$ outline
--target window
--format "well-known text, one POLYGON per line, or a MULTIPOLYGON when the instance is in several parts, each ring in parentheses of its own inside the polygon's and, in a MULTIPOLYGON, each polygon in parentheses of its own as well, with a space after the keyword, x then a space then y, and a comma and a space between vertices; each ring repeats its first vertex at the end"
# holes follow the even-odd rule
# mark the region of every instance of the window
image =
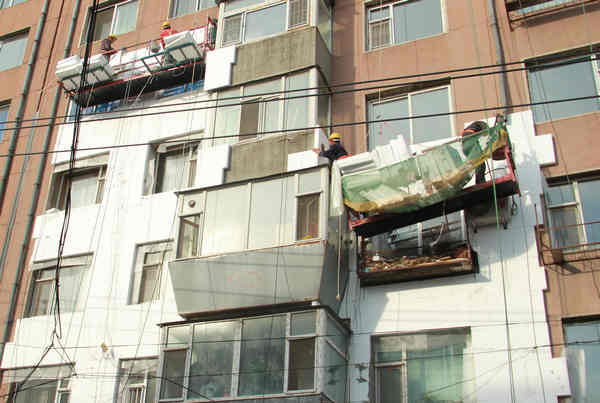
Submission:
POLYGON ((374 336, 372 340, 372 357, 374 364, 374 378, 372 385, 376 403, 403 403, 423 401, 445 402, 454 401, 469 402, 474 400, 473 394, 472 369, 471 356, 467 354, 470 348, 470 329, 450 329, 441 331, 433 331, 421 333, 374 336))
POLYGON ((195 182, 199 142, 191 139, 198 138, 197 134, 186 136, 186 139, 179 142, 168 142, 155 145, 151 147, 152 151, 148 166, 148 174, 146 178, 144 194, 168 192, 184 188, 193 186, 195 182))
POLYGON ((585 245, 589 247, 598 246, 593 244, 600 242, 600 207, 597 202, 600 185, 600 180, 581 180, 562 185, 552 186, 546 189, 545 198, 551 230, 552 241, 554 247, 573 247, 585 245))
POLYGON ((431 89, 409 93, 398 97, 385 99, 373 99, 368 102, 368 120, 373 123, 369 124, 368 142, 369 150, 373 150, 377 146, 387 144, 399 135, 403 135, 408 144, 414 144, 447 138, 453 136, 453 127, 452 118, 450 114, 450 87, 440 87, 442 88, 431 89), (379 120, 416 117, 431 114, 447 114, 442 116, 397 120, 382 122, 372 122, 379 120))
POLYGON ((571 397, 574 402, 589 402, 600 401, 600 347, 598 343, 598 334, 600 334, 600 321, 594 320, 585 322, 569 323, 565 324, 564 328, 567 358, 567 362, 571 391, 571 397))
POLYGON ((303 240, 319 238, 323 212, 321 207, 326 168, 298 174, 291 174, 281 178, 253 182, 210 190, 197 194, 200 198, 205 197, 206 204, 198 203, 198 211, 180 216, 177 258, 183 258, 287 245, 303 240))
POLYGON ((223 33, 222 46, 238 43, 243 43, 284 32, 287 30, 308 24, 308 13, 309 7, 308 0, 289 0, 284 2, 276 3, 271 2, 263 6, 261 1, 251 0, 239 0, 226 3, 225 10, 225 17, 223 21, 223 33), (261 7, 251 7, 257 4, 261 4, 261 7), (243 8, 242 12, 236 11, 243 8))
MULTIPOLYGON (((138 0, 130 0, 128 1, 123 1, 106 6, 99 6, 96 12, 96 18, 92 41, 102 40, 112 33, 118 35, 133 31, 136 26, 138 7, 138 0)), ((87 33, 91 15, 89 15, 83 30, 81 43, 85 43, 87 39, 87 33)))
POLYGON ((119 382, 115 400, 119 403, 155 403, 157 358, 143 358, 141 359, 128 359, 120 361, 119 374, 119 382))
MULTIPOLYGON (((286 100, 282 101, 283 94, 272 94, 275 92, 301 90, 309 87, 309 72, 304 72, 285 77, 222 91, 218 95, 218 106, 215 116, 215 136, 233 136, 240 135, 239 141, 256 137, 258 133, 266 132, 265 136, 274 134, 280 129, 300 129, 309 126, 309 106, 311 98, 303 96, 308 95, 308 91, 296 91, 285 94, 286 100), (242 94, 245 98, 236 98, 242 94)), ((226 143, 235 143, 237 139, 233 137, 218 141, 226 143)), ((319 102, 328 101, 329 96, 321 96, 319 102)))
POLYGON ((0 105, 0 142, 3 138, 7 120, 8 120, 9 106, 8 104, 3 104, 5 105, 0 105))
MULTIPOLYGON (((59 272, 60 279, 59 284, 59 304, 61 313, 78 311, 82 309, 85 296, 86 283, 85 280, 88 269, 91 262, 92 255, 84 255, 73 257, 63 258, 59 272)), ((33 272, 28 307, 26 311, 28 317, 38 316, 51 314, 55 308, 56 284, 56 268, 57 260, 34 263, 32 268, 33 272)))
MULTIPOLYGON (((598 63, 597 56, 592 57, 570 58, 562 58, 556 62, 542 63, 528 62, 528 76, 530 97, 532 103, 589 96, 595 96, 599 94, 597 81, 598 71, 598 63)), ((532 106, 534 121, 539 123, 600 110, 600 103, 596 98, 573 101, 538 105, 532 106)))
POLYGON ((213 0, 174 0, 172 3, 170 17, 172 18, 180 16, 202 10, 210 8, 215 7, 215 4, 213 0))
POLYGON ((14 403, 69 403, 70 399, 70 386, 71 366, 64 365, 62 366, 55 366, 39 367, 31 374, 32 368, 23 368, 12 370, 7 370, 3 372, 3 380, 12 384, 10 395, 7 402, 14 403))
POLYGON ((332 10, 328 0, 319 0, 318 19, 318 25, 317 23, 318 30, 330 53, 333 53, 332 44, 332 36, 333 32, 332 25, 332 10))
MULTIPOLYGON (((163 349, 163 372, 160 378, 175 380, 179 386, 172 382, 161 381, 160 400, 211 399, 293 393, 301 391, 314 391, 317 385, 315 378, 319 357, 317 353, 318 334, 326 334, 326 329, 319 329, 319 315, 326 315, 325 310, 300 312, 216 322, 209 322, 168 328, 163 349)), ((345 342, 341 350, 326 337, 320 338, 333 355, 320 363, 324 366, 330 364, 332 380, 328 387, 345 388, 345 378, 340 377, 346 365, 345 342)), ((330 398, 338 396, 331 389, 330 398)), ((333 399, 334 402, 343 403, 343 399, 333 399)))
POLYGON ((136 249, 136 257, 134 269, 133 284, 130 303, 135 304, 153 301, 160 299, 161 281, 164 264, 170 260, 172 255, 171 246, 171 241, 139 245, 136 249))
POLYGON ((27 44, 28 33, 21 33, 0 38, 0 71, 9 69, 21 65, 24 57, 27 44))
POLYGON ((0 9, 3 9, 12 7, 24 2, 28 0, 0 0, 0 9))
POLYGON ((70 173, 68 163, 63 163, 55 166, 54 173, 52 180, 48 208, 56 208, 60 210, 64 210, 66 205, 67 197, 70 190, 71 204, 71 208, 76 208, 101 203, 103 197, 106 174, 108 155, 103 155, 97 157, 76 161, 74 170, 70 173))
POLYGON ((533 12, 540 11, 552 8, 557 6, 569 4, 570 3, 574 5, 581 5, 581 2, 577 0, 513 0, 511 5, 511 1, 507 2, 507 7, 509 11, 516 10, 521 14, 527 14, 533 12))
POLYGON ((368 50, 415 40, 438 34, 444 31, 442 12, 442 0, 403 0, 398 2, 388 3, 383 6, 375 5, 366 8, 368 30, 367 35, 368 50))

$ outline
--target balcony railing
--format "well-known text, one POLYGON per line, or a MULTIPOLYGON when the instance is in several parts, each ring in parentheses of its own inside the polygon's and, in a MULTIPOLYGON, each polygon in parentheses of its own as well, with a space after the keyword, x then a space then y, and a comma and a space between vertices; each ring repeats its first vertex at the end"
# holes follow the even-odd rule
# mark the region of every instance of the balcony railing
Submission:
POLYGON ((599 0, 505 0, 505 4, 509 21, 514 22, 521 20, 535 18, 570 10, 574 10, 579 7, 583 12, 583 7, 584 7, 592 3, 597 3, 599 0))
POLYGON ((550 227, 540 224, 536 225, 536 240, 540 264, 547 265, 569 263, 600 259, 600 237, 596 235, 600 233, 600 221, 591 221, 585 223, 550 227))

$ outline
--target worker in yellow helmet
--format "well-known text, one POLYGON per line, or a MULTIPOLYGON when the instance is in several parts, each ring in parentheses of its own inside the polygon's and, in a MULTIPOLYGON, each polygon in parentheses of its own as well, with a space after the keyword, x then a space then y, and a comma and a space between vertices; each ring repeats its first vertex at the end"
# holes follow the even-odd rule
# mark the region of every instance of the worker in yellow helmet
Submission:
POLYGON ((112 44, 117 40, 117 36, 116 35, 111 33, 106 38, 102 40, 101 45, 101 49, 102 53, 106 56, 107 61, 110 61, 110 57, 116 52, 116 50, 112 48, 112 44))
POLYGON ((321 150, 313 149, 314 152, 319 154, 319 156, 326 157, 332 162, 342 157, 347 155, 347 153, 343 146, 340 143, 340 135, 336 132, 332 132, 328 139, 330 146, 326 151, 323 145, 321 145, 321 150))
POLYGON ((160 40, 163 48, 164 50, 165 46, 164 37, 172 35, 178 33, 176 30, 171 28, 171 25, 169 21, 165 21, 162 25, 162 30, 160 34, 160 40))

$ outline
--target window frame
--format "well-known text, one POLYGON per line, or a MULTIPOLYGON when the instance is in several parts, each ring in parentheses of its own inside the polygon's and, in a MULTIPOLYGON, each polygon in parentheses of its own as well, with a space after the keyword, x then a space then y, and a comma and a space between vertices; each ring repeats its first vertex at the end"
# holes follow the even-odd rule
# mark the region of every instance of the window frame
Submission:
MULTIPOLYGON (((136 361, 147 361, 154 360, 155 372, 158 372, 158 356, 151 356, 147 357, 124 358, 119 359, 119 370, 115 393, 115 403, 127 403, 131 401, 129 391, 133 388, 142 388, 142 393, 140 402, 145 403, 148 396, 147 397, 148 382, 150 378, 149 373, 152 372, 145 368, 144 371, 144 379, 143 383, 121 385, 123 375, 129 377, 130 373, 125 374, 123 371, 127 371, 127 368, 123 368, 123 363, 132 362, 134 367, 136 361)), ((154 374, 155 385, 158 384, 156 376, 154 374)), ((151 396, 151 401, 156 401, 155 396, 151 396)))
MULTIPOLYGON (((550 229, 552 246, 556 248, 565 248, 569 251, 574 251, 587 248, 593 246, 587 246, 589 237, 584 215, 584 208, 579 187, 580 183, 585 182, 597 182, 600 189, 600 178, 596 177, 584 178, 571 179, 569 182, 552 184, 548 188, 556 188, 564 186, 569 186, 573 194, 573 201, 551 204, 546 192, 544 196, 546 211, 546 216, 550 229), (552 211, 570 208, 576 208, 576 227, 574 227, 577 233, 579 245, 573 245, 575 248, 569 248, 569 245, 563 245, 554 237, 552 228, 554 227, 552 211)), ((596 220, 600 221, 600 217, 596 220)))
MULTIPOLYGON (((450 138, 456 136, 453 102, 452 86, 449 82, 448 84, 424 88, 416 90, 403 92, 400 94, 383 97, 375 97, 367 98, 367 120, 370 120, 369 116, 371 108, 375 105, 400 101, 404 99, 408 99, 408 115, 409 129, 408 138, 405 138, 408 145, 422 144, 414 142, 414 129, 412 111, 413 107, 412 102, 413 97, 424 93, 447 89, 448 95, 448 115, 447 115, 450 125, 450 135, 443 138, 450 138)), ((367 139, 367 143, 369 150, 371 146, 368 143, 368 136, 367 139)), ((433 140, 434 141, 438 141, 441 139, 433 140)), ((369 126, 374 123, 369 123, 369 126)))
POLYGON ((28 0, 3 0, 5 1, 0 0, 0 10, 10 8, 22 3, 26 2, 28 0), (14 3, 17 1, 18 1, 16 4, 14 3))
POLYGON ((370 336, 370 342, 371 371, 370 378, 375 380, 371 384, 371 389, 375 399, 374 403, 381 403, 381 392, 380 383, 381 375, 379 369, 384 368, 401 368, 401 380, 402 394, 400 403, 408 403, 408 355, 407 357, 408 344, 404 342, 401 343, 402 349, 402 358, 400 361, 378 362, 376 358, 376 340, 382 338, 398 336, 412 336, 449 335, 456 333, 460 333, 464 336, 465 344, 464 351, 461 357, 467 357, 468 362, 463 361, 463 370, 466 366, 473 372, 473 363, 468 353, 472 347, 472 333, 470 327, 456 327, 452 328, 419 330, 412 332, 402 332, 376 333, 370 336))
MULTIPOLYGON (((325 205, 327 194, 326 190, 327 182, 326 169, 321 167, 316 169, 300 171, 275 178, 283 180, 293 176, 293 190, 294 204, 290 211, 293 216, 293 222, 285 224, 291 225, 292 244, 314 241, 323 237, 326 230, 324 214, 328 211, 325 205), (298 239, 298 201, 301 196, 318 195, 319 212, 317 217, 318 232, 317 236, 305 239, 298 239), (300 175, 319 175, 319 188, 304 192, 300 192, 300 175)), ((202 205, 197 207, 193 213, 179 213, 179 223, 177 231, 176 259, 200 258, 213 255, 215 253, 203 254, 204 231, 211 216, 207 214, 207 205, 208 193, 228 188, 230 186, 226 186, 199 192, 202 196, 202 205), (196 238, 196 256, 182 256, 182 221, 193 216, 200 216, 196 238)), ((268 182, 269 179, 248 181, 244 186, 246 203, 242 219, 245 223, 242 249, 223 253, 236 253, 255 249, 250 247, 250 219, 252 215, 252 195, 254 191, 254 184, 268 182)), ((277 244, 270 245, 259 249, 284 246, 290 244, 280 238, 277 244)), ((287 197, 288 193, 287 184, 282 191, 282 197, 287 197)))
MULTIPOLYGON (((122 35, 131 32, 135 31, 137 27, 137 22, 139 15, 139 10, 140 0, 110 0, 98 5, 97 10, 92 10, 90 7, 86 16, 85 22, 82 29, 80 41, 80 45, 84 45, 87 40, 87 32, 89 28, 89 24, 91 19, 92 13, 97 13, 102 12, 111 8, 113 9, 110 28, 108 33, 113 33, 117 35, 122 35), (117 13, 114 13, 119 7, 129 3, 133 3, 134 2, 138 3, 134 27, 134 29, 130 31, 119 33, 117 33, 113 30, 115 29, 116 17, 117 13)), ((92 35, 92 42, 100 41, 106 38, 94 38, 94 32, 92 35)))
POLYGON ((190 400, 188 396, 190 381, 191 364, 194 335, 194 326, 203 324, 222 323, 231 323, 235 325, 232 353, 232 361, 230 395, 225 397, 212 397, 211 400, 232 399, 245 399, 263 398, 267 396, 291 396, 303 393, 316 392, 320 386, 318 382, 319 376, 320 347, 321 339, 330 344, 334 350, 347 360, 347 355, 340 352, 338 348, 326 337, 326 328, 323 324, 329 316, 323 309, 306 309, 306 310, 223 320, 215 321, 197 322, 167 327, 163 332, 160 350, 160 358, 159 367, 161 372, 158 377, 157 390, 159 397, 158 402, 182 402, 190 400), (285 335, 282 386, 282 392, 259 395, 240 395, 240 371, 242 360, 242 345, 244 341, 243 334, 244 321, 263 318, 272 318, 285 315, 285 335), (308 339, 314 340, 313 382, 313 389, 288 389, 290 366, 290 341, 308 339), (186 350, 184 378, 182 389, 182 395, 178 398, 160 398, 162 391, 163 381, 167 375, 164 373, 165 363, 165 352, 175 351, 186 350), (315 332, 292 336, 291 326, 293 314, 308 313, 315 312, 314 322, 315 326, 315 332), (187 343, 173 343, 174 347, 168 347, 168 330, 176 327, 188 327, 188 338, 187 343))
MULTIPOLYGON (((30 268, 32 272, 27 299, 24 309, 24 317, 29 318, 43 316, 51 314, 54 304, 54 299, 56 294, 55 283, 55 272, 58 259, 53 259, 46 261, 33 263, 30 268), (41 282, 50 283, 49 302, 45 309, 45 313, 37 313, 39 309, 38 303, 33 301, 37 290, 36 285, 41 282), (50 273, 49 277, 39 280, 38 277, 44 273, 50 273), (32 313, 35 305, 36 314, 32 313)), ((87 294, 87 281, 91 268, 93 254, 87 254, 68 257, 63 257, 59 270, 70 269, 78 269, 81 281, 81 287, 78 288, 75 297, 75 303, 74 310, 64 310, 61 308, 61 314, 80 312, 79 303, 87 294)))
POLYGON ((200 8, 200 5, 205 1, 207 2, 206 3, 210 5, 212 1, 213 0, 193 0, 195 3, 194 10, 190 12, 181 14, 175 14, 174 12, 176 4, 177 1, 181 1, 182 0, 172 0, 169 8, 169 18, 176 18, 194 13, 212 8, 218 6, 214 5, 208 7, 200 8))
POLYGON ((290 26, 290 2, 295 0, 268 0, 260 3, 237 9, 226 11, 223 7, 223 13, 222 33, 219 42, 220 47, 224 47, 234 45, 239 45, 261 40, 279 35, 289 31, 311 25, 312 9, 310 0, 305 0, 307 9, 306 18, 306 22, 290 26), (259 11, 282 4, 286 4, 284 30, 280 32, 248 40, 245 40, 246 32, 246 24, 247 14, 259 11), (233 18, 241 16, 239 27, 239 34, 237 40, 233 40, 225 41, 225 30, 226 22, 229 18, 233 18))
MULTIPOLYGON (((561 67, 560 63, 573 59, 580 59, 588 58, 588 60, 579 62, 572 64, 587 63, 591 64, 592 74, 592 78, 595 85, 595 94, 600 96, 600 49, 594 47, 594 54, 581 55, 581 52, 590 52, 589 48, 572 51, 565 54, 555 54, 543 56, 525 61, 525 83, 528 89, 529 102, 540 102, 548 101, 547 96, 543 93, 543 99, 536 101, 534 98, 532 81, 529 75, 537 71, 542 71, 550 69, 554 67, 561 67)), ((600 112, 600 99, 596 99, 597 110, 578 113, 570 115, 553 118, 551 111, 542 111, 544 115, 550 115, 550 119, 537 121, 534 109, 536 106, 531 107, 533 117, 534 125, 547 123, 563 119, 567 119, 583 115, 600 112)), ((546 93, 545 83, 541 82, 543 92, 546 93)), ((548 104, 542 104, 537 107, 545 108, 548 104)))
POLYGON ((7 128, 6 130, 6 125, 10 111, 10 102, 3 102, 5 103, 0 103, 0 143, 3 141, 4 137, 4 132, 8 130, 7 128))
POLYGON ((195 183, 197 172, 199 156, 202 150, 201 139, 203 132, 202 131, 175 139, 158 141, 149 146, 149 154, 147 159, 145 180, 143 192, 144 196, 168 192, 173 192, 182 189, 193 187, 195 183), (181 155, 185 161, 183 162, 184 168, 180 181, 187 177, 185 185, 172 189, 164 190, 164 181, 166 158, 172 155, 181 155))
POLYGON ((7 56, 2 54, 2 50, 4 43, 13 41, 14 40, 21 40, 24 45, 23 52, 21 59, 18 63, 10 65, 4 68, 0 66, 0 72, 9 70, 17 67, 22 65, 28 45, 29 34, 29 30, 23 30, 11 33, 10 33, 0 37, 0 58, 4 58, 7 56))
POLYGON ((394 6, 399 5, 404 3, 408 4, 412 2, 417 2, 421 0, 396 0, 380 2, 373 0, 369 0, 364 2, 364 16, 365 30, 364 34, 365 44, 365 52, 369 52, 393 46, 401 45, 447 33, 448 26, 446 14, 446 0, 439 0, 440 4, 440 13, 442 26, 442 30, 438 33, 402 42, 395 43, 395 34, 393 12, 394 6), (389 39, 388 43, 373 47, 371 45, 371 25, 379 24, 386 20, 389 21, 388 27, 389 39), (388 8, 388 16, 371 22, 369 19, 371 11, 385 9, 383 8, 388 8))
MULTIPOLYGON (((61 403, 64 395, 68 396, 66 401, 69 402, 71 393, 71 376, 72 363, 65 365, 59 365, 41 366, 37 368, 35 372, 41 372, 41 374, 36 374, 26 381, 25 385, 30 382, 42 379, 45 381, 52 380, 48 383, 56 382, 54 397, 52 403, 61 403), (45 371, 57 371, 56 377, 49 377, 48 374, 44 374, 45 371), (60 376, 64 372, 68 376, 60 376)), ((6 369, 2 371, 2 375, 5 380, 12 375, 16 378, 29 378, 29 374, 33 368, 31 367, 24 367, 26 368, 10 369, 6 369), (28 375, 23 374, 24 372, 28 375)), ((10 403, 14 403, 17 401, 16 397, 17 387, 21 387, 24 382, 10 382, 10 386, 7 401, 10 403)), ((24 391, 29 390, 27 387, 24 391)))
POLYGON ((101 204, 103 199, 104 190, 106 181, 106 177, 107 165, 98 165, 98 166, 75 168, 72 172, 66 171, 55 173, 52 181, 51 190, 49 196, 47 209, 55 208, 61 211, 65 210, 67 193, 73 182, 73 179, 84 177, 90 175, 90 173, 96 172, 96 191, 94 203, 88 204, 78 207, 85 207, 89 205, 101 204))
POLYGON ((162 293, 162 287, 166 271, 165 266, 173 257, 173 240, 164 240, 160 241, 150 242, 136 245, 133 270, 132 274, 128 304, 133 305, 145 303, 152 303, 161 299, 162 293), (142 295, 144 274, 148 269, 148 267, 156 266, 156 278, 152 296, 149 300, 142 300, 142 295), (160 263, 149 264, 145 262, 145 256, 151 253, 161 253, 161 259, 160 263))

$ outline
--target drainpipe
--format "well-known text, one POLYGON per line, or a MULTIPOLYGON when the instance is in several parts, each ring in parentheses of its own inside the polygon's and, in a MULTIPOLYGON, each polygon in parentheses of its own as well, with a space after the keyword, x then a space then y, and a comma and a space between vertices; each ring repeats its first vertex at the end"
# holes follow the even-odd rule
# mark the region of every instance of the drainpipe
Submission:
MULTIPOLYGON (((14 283, 12 288, 8 310, 7 318, 4 329, 2 341, 0 344, 0 362, 2 362, 5 346, 9 339, 12 326, 15 316, 18 297, 25 266, 26 266, 26 259, 36 213, 48 152, 50 145, 50 141, 55 122, 61 94, 61 88, 59 85, 56 89, 52 106, 50 117, 45 135, 43 147, 38 167, 36 179, 34 183, 34 189, 28 214, 24 237, 20 247, 20 251, 16 270, 14 283)), ((72 42, 81 4, 81 0, 76 0, 63 55, 63 59, 68 57, 71 51, 72 42)), ((40 26, 43 28, 50 0, 46 0, 40 22, 40 26)), ((3 252, 0 268, 0 273, 3 269, 5 264, 5 258, 3 252)), ((41 37, 41 30, 38 26, 38 34, 36 37, 36 45, 41 37)), ((5 240, 5 248, 8 243, 5 240)), ((37 45, 35 49, 37 52, 37 45)), ((12 206, 15 207, 17 203, 12 206)))
POLYGON ((488 0, 488 7, 489 17, 491 21, 490 24, 492 31, 496 56, 496 63, 501 65, 500 83, 501 89, 500 95, 501 99, 501 103, 504 108, 502 112, 506 117, 510 108, 506 107, 512 102, 510 96, 508 85, 505 62, 504 51, 501 39, 495 6, 495 0, 488 0))

